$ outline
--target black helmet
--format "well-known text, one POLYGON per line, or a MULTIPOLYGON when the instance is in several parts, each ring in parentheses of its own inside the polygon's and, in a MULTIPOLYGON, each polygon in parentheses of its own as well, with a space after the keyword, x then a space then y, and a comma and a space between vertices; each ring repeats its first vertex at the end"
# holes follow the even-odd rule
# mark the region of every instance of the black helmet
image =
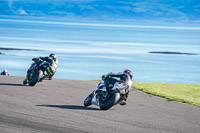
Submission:
POLYGON ((49 55, 49 57, 56 58, 56 54, 52 53, 49 55))

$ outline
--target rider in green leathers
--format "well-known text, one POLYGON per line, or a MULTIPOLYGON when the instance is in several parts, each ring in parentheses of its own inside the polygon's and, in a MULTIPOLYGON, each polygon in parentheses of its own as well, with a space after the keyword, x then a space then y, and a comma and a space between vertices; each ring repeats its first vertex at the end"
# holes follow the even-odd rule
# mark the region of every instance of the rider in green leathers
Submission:
POLYGON ((48 79, 49 77, 49 80, 51 80, 56 71, 56 70, 58 66, 58 59, 57 59, 55 54, 51 54, 47 57, 39 57, 31 59, 33 60, 38 60, 36 59, 40 60, 39 59, 44 61, 46 61, 41 64, 40 63, 40 67, 41 67, 43 71, 47 71, 48 76, 49 75, 48 79))
MULTIPOLYGON (((44 61, 40 64, 40 68, 43 70, 41 71, 46 71, 47 73, 46 77, 50 80, 51 80, 56 71, 56 70, 58 66, 58 59, 57 59, 55 54, 51 53, 53 54, 48 55, 50 56, 44 57, 37 57, 32 59, 32 60, 37 62, 38 61, 44 61)), ((27 76, 24 81, 24 83, 25 85, 28 81, 28 74, 31 72, 29 72, 30 70, 27 71, 27 76)))

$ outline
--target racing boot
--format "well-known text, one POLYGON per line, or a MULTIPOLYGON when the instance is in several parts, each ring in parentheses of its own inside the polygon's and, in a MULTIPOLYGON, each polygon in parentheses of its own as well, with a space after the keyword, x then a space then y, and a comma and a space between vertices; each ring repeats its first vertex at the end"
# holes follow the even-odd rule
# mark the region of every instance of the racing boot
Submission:
POLYGON ((52 80, 52 75, 49 75, 48 80, 52 80))
POLYGON ((119 103, 119 104, 123 106, 127 104, 125 100, 124 100, 119 103))
POLYGON ((123 100, 118 104, 122 105, 126 105, 127 104, 126 101, 128 97, 128 93, 124 96, 123 100))

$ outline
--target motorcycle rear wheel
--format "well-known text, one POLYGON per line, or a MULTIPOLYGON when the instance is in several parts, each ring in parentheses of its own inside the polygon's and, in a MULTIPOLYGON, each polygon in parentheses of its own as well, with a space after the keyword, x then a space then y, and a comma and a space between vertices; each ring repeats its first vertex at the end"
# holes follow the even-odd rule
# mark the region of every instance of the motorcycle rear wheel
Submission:
POLYGON ((117 104, 120 98, 120 93, 113 92, 115 93, 111 93, 109 97, 106 99, 105 100, 101 99, 99 107, 100 107, 100 109, 104 110, 108 110, 109 109, 116 104, 117 104))
POLYGON ((38 70, 34 76, 30 81, 28 81, 29 86, 34 86, 39 80, 41 78, 43 74, 42 70, 38 70))

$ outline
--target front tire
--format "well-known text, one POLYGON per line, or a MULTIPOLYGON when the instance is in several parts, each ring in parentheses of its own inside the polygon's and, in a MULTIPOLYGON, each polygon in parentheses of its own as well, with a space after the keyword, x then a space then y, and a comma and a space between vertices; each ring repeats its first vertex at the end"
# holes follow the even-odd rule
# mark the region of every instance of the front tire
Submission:
POLYGON ((23 80, 23 84, 26 85, 28 82, 27 77, 23 80))
POLYGON ((84 101, 84 106, 86 106, 86 107, 91 105, 92 103, 92 97, 93 99, 92 94, 90 94, 84 101))
POLYGON ((40 80, 38 79, 42 78, 43 72, 40 70, 38 70, 34 76, 29 82, 28 80, 28 84, 31 86, 33 86, 40 80))
POLYGON ((120 94, 119 93, 115 93, 115 92, 111 94, 110 94, 109 98, 108 98, 105 100, 102 99, 100 102, 100 109, 104 110, 108 110, 109 109, 116 104, 117 104, 120 98, 120 94))

